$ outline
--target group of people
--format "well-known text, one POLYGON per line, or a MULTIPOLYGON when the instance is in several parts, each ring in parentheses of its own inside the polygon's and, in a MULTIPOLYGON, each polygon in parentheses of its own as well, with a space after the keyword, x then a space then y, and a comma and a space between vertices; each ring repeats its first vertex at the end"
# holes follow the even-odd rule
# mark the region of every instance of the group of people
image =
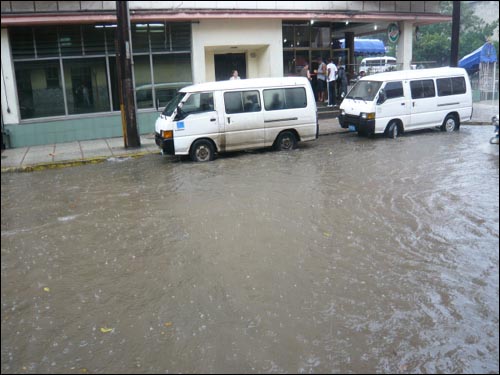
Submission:
MULTIPOLYGON (((337 67, 333 58, 328 58, 328 65, 324 62, 322 57, 318 57, 318 69, 313 72, 316 74, 316 87, 313 86, 316 92, 318 102, 328 102, 327 106, 332 107, 337 105, 337 90, 338 92, 338 96, 341 100, 347 92, 347 87, 348 83, 346 71, 344 66, 337 67)), ((313 79, 311 75, 308 62, 306 62, 300 74, 302 76, 307 77, 312 83, 313 79)))
MULTIPOLYGON (((324 62, 322 57, 318 57, 318 69, 313 72, 316 74, 316 87, 312 86, 318 102, 328 102, 327 106, 330 107, 337 106, 337 99, 341 100, 346 95, 348 82, 345 66, 342 65, 338 67, 336 65, 333 58, 328 58, 328 65, 324 62)), ((300 75, 308 78, 311 83, 313 79, 309 69, 309 65, 307 61, 300 73, 300 75)), ((239 80, 240 78, 237 70, 233 70, 229 80, 239 80)))

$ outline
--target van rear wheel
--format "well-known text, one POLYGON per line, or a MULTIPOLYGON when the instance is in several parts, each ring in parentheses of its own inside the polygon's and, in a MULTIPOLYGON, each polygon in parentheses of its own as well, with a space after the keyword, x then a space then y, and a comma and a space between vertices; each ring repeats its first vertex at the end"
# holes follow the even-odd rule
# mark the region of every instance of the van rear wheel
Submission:
POLYGON ((192 146, 190 153, 190 158, 195 162, 203 162, 210 161, 214 159, 214 148, 211 142, 207 140, 197 140, 192 146))
POLYGON ((445 119, 440 129, 442 130, 440 131, 451 132, 452 132, 458 129, 458 124, 455 116, 453 115, 448 115, 445 119))
POLYGON ((274 146, 275 150, 280 151, 290 150, 295 148, 297 144, 297 140, 296 137, 294 133, 289 131, 285 131, 278 135, 274 146))

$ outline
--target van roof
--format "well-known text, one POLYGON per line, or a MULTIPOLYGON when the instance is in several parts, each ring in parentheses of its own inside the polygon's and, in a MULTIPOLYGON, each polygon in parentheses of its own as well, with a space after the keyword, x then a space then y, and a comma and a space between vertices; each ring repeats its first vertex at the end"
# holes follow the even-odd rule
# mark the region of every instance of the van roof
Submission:
POLYGON ((382 60, 384 59, 396 61, 397 59, 395 57, 387 56, 379 56, 377 57, 371 57, 363 58, 362 61, 382 60))
POLYGON ((408 70, 387 72, 379 73, 364 77, 360 80, 379 81, 386 81, 404 79, 429 78, 438 77, 444 77, 462 75, 467 75, 466 71, 462 68, 448 67, 443 67, 439 68, 410 70, 408 70))
POLYGON ((229 80, 213 82, 207 82, 188 86, 181 89, 180 92, 199 92, 208 91, 255 88, 291 86, 309 84, 307 78, 303 77, 279 77, 275 78, 259 78, 251 79, 229 80))

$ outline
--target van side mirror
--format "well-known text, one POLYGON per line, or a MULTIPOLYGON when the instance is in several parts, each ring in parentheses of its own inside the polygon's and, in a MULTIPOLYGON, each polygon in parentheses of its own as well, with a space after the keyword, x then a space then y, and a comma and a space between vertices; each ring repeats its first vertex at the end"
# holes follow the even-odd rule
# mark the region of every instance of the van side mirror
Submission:
POLYGON ((387 98, 386 95, 385 90, 383 89, 381 89, 379 93, 378 99, 377 100, 377 104, 381 104, 385 102, 387 98))

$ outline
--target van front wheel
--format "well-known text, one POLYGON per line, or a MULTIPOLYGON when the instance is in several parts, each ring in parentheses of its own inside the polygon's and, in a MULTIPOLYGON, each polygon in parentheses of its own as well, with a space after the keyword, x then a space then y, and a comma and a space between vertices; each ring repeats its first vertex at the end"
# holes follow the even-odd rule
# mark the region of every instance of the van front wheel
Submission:
POLYGON ((445 119, 441 127, 441 130, 447 132, 452 132, 458 129, 458 124, 455 116, 452 115, 448 115, 445 119))
POLYGON ((294 133, 289 131, 284 131, 278 136, 275 142, 274 148, 278 151, 290 150, 295 148, 297 143, 297 141, 296 137, 294 133))
POLYGON ((210 161, 214 159, 214 148, 211 142, 207 140, 197 140, 192 146, 190 153, 190 158, 195 162, 203 162, 210 161))
POLYGON ((394 121, 387 126, 386 134, 388 138, 396 139, 398 137, 399 133, 399 131, 397 123, 394 121))

